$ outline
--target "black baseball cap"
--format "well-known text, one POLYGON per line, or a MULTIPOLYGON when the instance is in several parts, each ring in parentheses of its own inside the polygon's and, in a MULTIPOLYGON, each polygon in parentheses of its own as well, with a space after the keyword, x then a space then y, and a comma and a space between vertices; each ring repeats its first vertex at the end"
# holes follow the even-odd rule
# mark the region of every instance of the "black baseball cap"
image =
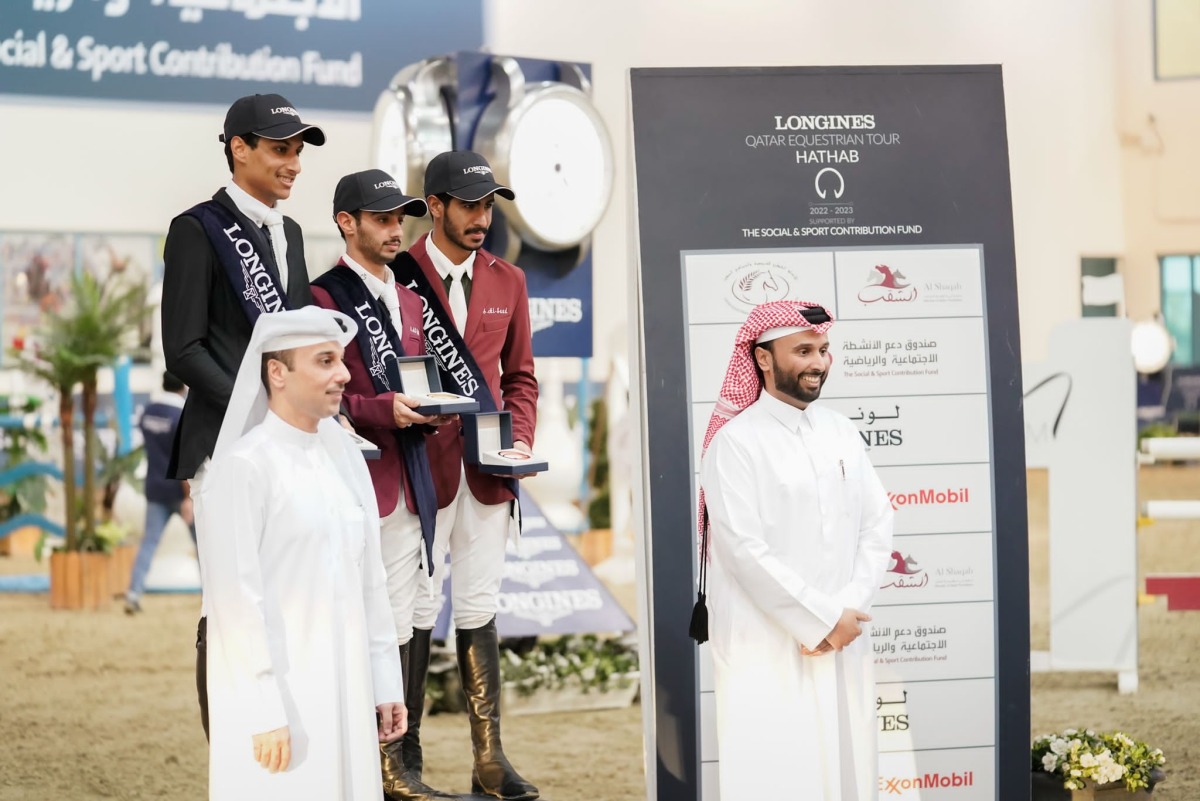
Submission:
POLYGON ((482 199, 493 193, 510 200, 516 198, 512 190, 496 182, 491 168, 486 159, 476 152, 456 150, 440 153, 430 162, 425 173, 424 190, 426 196, 447 194, 464 201, 474 202, 482 199))
POLYGON ((228 144, 234 136, 253 134, 272 140, 283 140, 302 133, 304 142, 316 146, 322 146, 327 138, 319 127, 301 122, 299 114, 287 99, 277 94, 257 94, 240 98, 231 105, 226 115, 223 132, 218 139, 228 144))
POLYGON ((403 194, 397 181, 384 171, 377 169, 370 169, 347 175, 340 179, 335 190, 333 205, 334 216, 343 211, 352 213, 358 211, 385 212, 403 208, 406 215, 421 217, 427 214, 427 206, 424 200, 403 194))

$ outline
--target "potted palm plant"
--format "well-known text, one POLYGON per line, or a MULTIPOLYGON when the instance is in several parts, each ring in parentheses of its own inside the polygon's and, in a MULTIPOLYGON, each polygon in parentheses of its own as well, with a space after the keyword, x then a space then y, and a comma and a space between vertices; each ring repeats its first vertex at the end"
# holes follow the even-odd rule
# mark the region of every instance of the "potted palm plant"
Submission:
POLYGON ((37 331, 36 346, 12 352, 19 369, 48 383, 59 395, 59 419, 62 439, 64 498, 64 546, 51 555, 51 605, 55 608, 97 608, 111 596, 105 550, 108 544, 98 535, 97 516, 95 415, 98 395, 97 378, 100 368, 112 364, 123 351, 126 332, 139 324, 146 312, 144 287, 108 287, 86 272, 72 276, 68 302, 62 310, 47 313, 37 331), (82 497, 77 492, 75 469, 75 387, 80 389, 84 447, 82 497))

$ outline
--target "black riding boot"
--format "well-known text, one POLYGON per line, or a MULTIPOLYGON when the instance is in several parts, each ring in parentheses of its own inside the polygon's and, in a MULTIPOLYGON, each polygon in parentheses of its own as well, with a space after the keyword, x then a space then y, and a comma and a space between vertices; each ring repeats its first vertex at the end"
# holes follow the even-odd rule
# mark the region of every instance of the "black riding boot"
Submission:
POLYGON ((476 629, 458 629, 456 633, 457 656, 461 679, 467 702, 475 764, 472 775, 472 793, 484 793, 508 801, 530 801, 539 797, 538 789, 520 776, 508 761, 502 749, 500 733, 500 705, 501 683, 499 644, 494 617, 487 625, 476 629))
MULTIPOLYGON (((419 777, 406 768, 404 757, 405 743, 408 737, 408 733, 400 739, 391 743, 380 743, 380 751, 384 796, 389 801, 431 801, 455 799, 459 797, 438 791, 422 783, 419 777)), ((406 705, 410 703, 407 699, 412 682, 409 678, 412 665, 410 643, 399 646, 402 670, 406 683, 406 705)), ((423 692, 420 700, 423 701, 423 692)))
POLYGON ((405 670, 405 695, 408 714, 408 728, 403 740, 403 761, 409 773, 419 779, 422 775, 423 767, 423 754, 420 741, 420 727, 425 705, 426 683, 431 656, 431 641, 432 631, 414 628, 412 640, 408 643, 409 651, 409 663, 405 670))

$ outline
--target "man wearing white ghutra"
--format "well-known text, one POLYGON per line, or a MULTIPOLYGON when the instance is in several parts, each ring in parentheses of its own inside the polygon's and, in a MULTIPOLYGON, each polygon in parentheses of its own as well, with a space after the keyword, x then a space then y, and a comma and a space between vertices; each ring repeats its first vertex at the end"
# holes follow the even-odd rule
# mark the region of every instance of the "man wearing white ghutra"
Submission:
MULTIPOLYGON (((701 471, 701 599, 709 588, 721 798, 802 798, 813 801, 874 801, 878 796, 874 654, 869 635, 869 611, 891 554, 893 511, 852 421, 817 403, 832 360, 827 332, 834 319, 821 305, 778 300, 755 307, 739 331, 722 388, 705 437, 701 471)), ((708 633, 699 614, 693 618, 692 636, 703 642, 708 633)))
POLYGON ((208 475, 200 490, 210 515, 209 535, 200 545, 208 615, 207 669, 210 712, 209 798, 214 801, 319 799, 333 801, 374 801, 381 797, 379 743, 399 740, 407 727, 402 674, 380 550, 379 520, 371 481, 362 456, 335 419, 349 376, 341 356, 358 329, 354 321, 339 312, 311 307, 260 316, 236 379, 208 475))

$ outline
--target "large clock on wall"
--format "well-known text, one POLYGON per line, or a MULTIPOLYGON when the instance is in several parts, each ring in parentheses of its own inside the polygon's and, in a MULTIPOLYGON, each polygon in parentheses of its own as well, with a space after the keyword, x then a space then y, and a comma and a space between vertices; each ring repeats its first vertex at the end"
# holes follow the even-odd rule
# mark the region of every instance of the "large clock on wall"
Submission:
POLYGON ((436 57, 409 65, 399 71, 378 98, 374 111, 372 140, 370 154, 372 165, 389 173, 411 195, 423 198, 423 178, 426 165, 437 154, 454 148, 454 111, 455 71, 453 60, 449 57, 436 57))
MULTIPOLYGON (((424 170, 435 155, 448 150, 474 150, 486 156, 498 181, 514 189, 514 201, 498 198, 484 248, 525 271, 535 357, 587 357, 593 354, 593 236, 611 200, 615 173, 610 134, 593 104, 589 65, 475 52, 457 52, 411 64, 399 70, 376 101, 369 163, 392 174, 411 196, 423 196, 424 170)), ((413 243, 432 226, 430 217, 405 220, 405 242, 413 243)))
POLYGON ((516 195, 515 201, 498 200, 512 233, 522 242, 543 252, 585 249, 609 202, 613 183, 613 152, 606 127, 590 98, 590 83, 577 65, 560 64, 560 80, 527 82, 517 60, 498 56, 491 62, 493 98, 482 114, 474 138, 474 148, 489 160, 499 182, 511 187, 516 195))

